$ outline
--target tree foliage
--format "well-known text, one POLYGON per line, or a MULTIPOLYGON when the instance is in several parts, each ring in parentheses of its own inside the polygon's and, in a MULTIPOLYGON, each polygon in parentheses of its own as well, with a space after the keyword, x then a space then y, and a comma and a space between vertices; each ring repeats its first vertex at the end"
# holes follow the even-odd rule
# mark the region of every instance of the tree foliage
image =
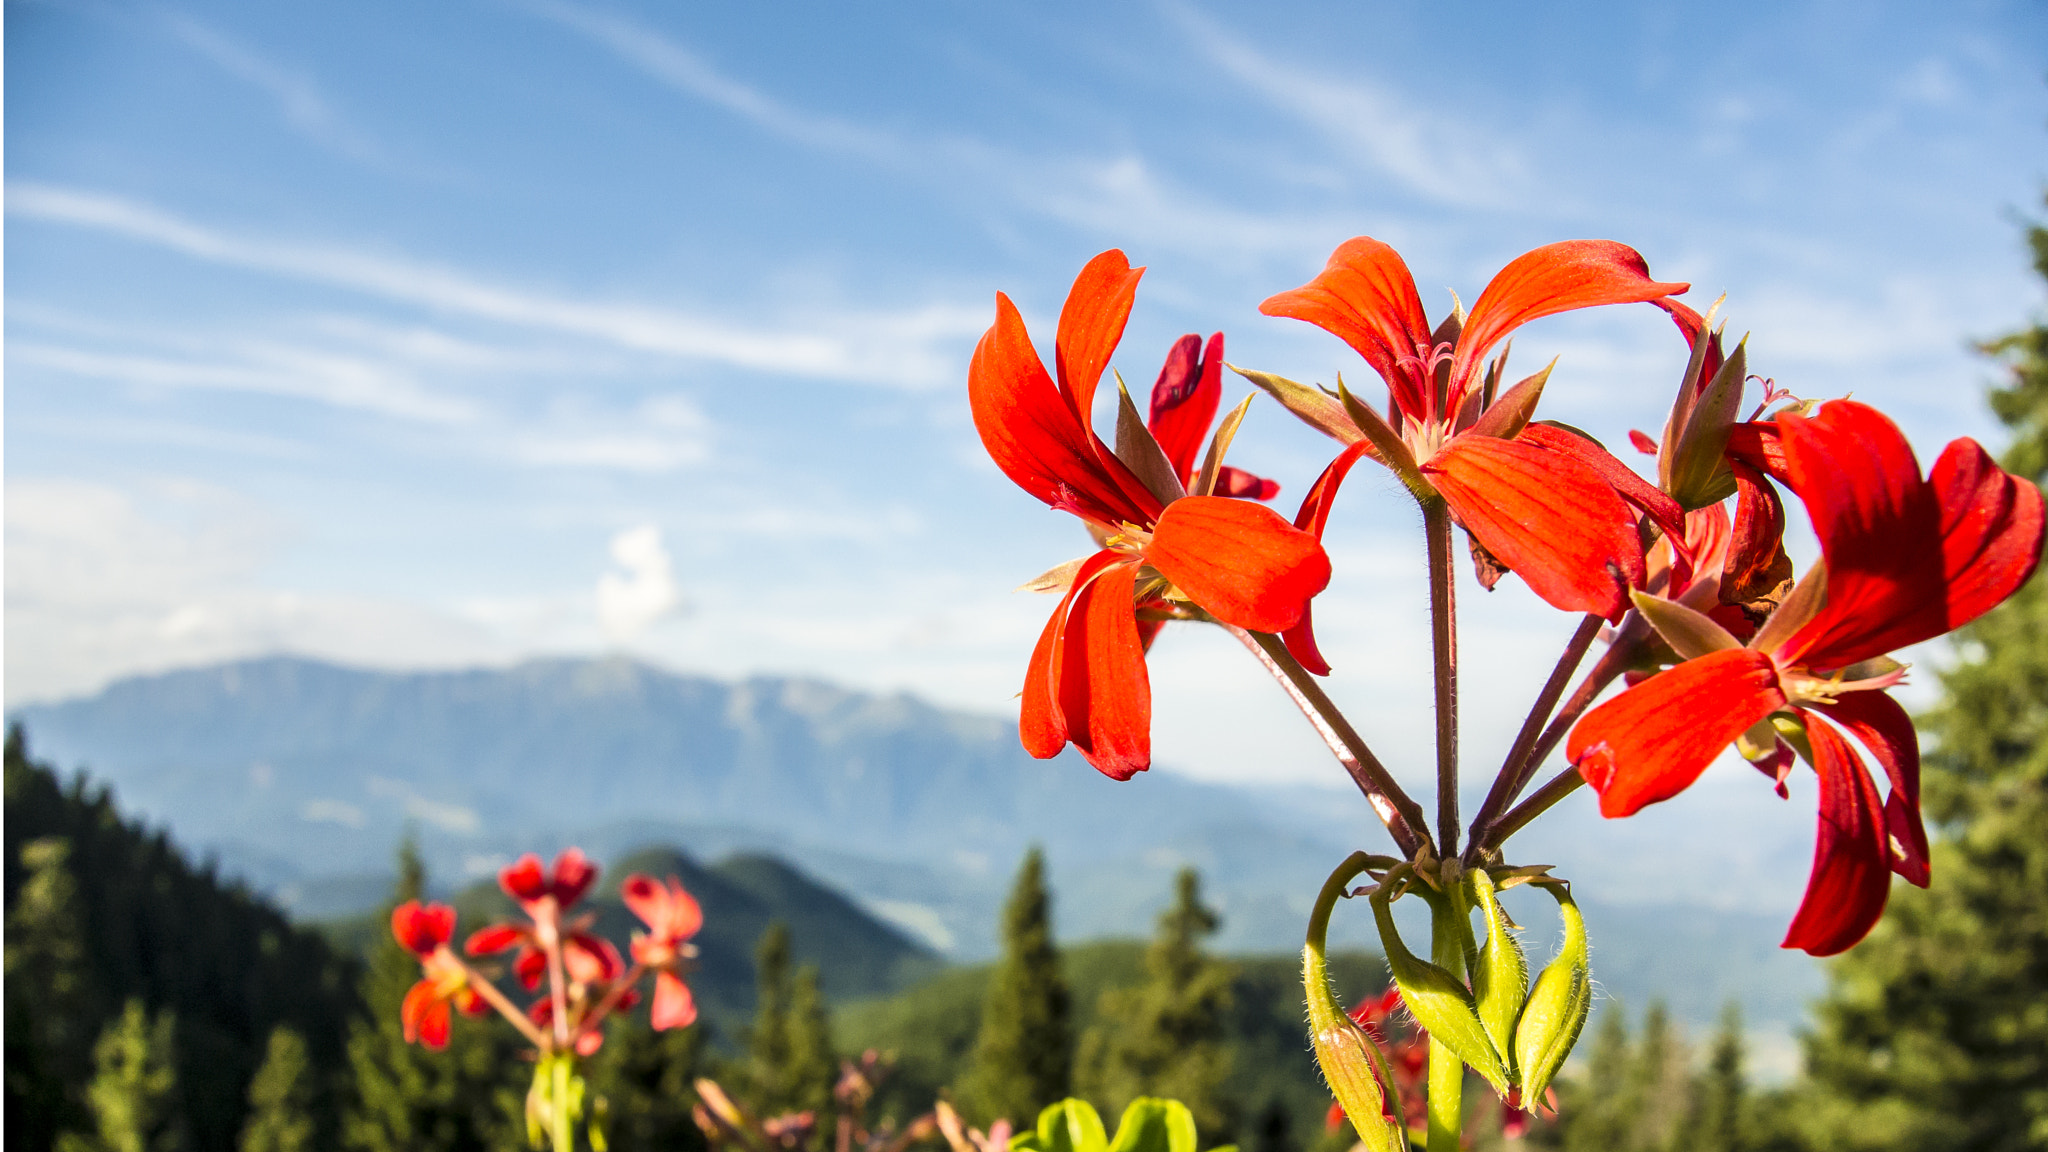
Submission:
MULTIPOLYGON (((67 783, 31 759, 19 728, 10 731, 5 745, 5 901, 7 912, 7 1147, 28 1152, 48 1152, 59 1126, 88 1125, 84 1091, 91 1072, 95 1038, 137 998, 150 1013, 168 1012, 178 1020, 173 1051, 179 1102, 195 1148, 233 1148, 248 1106, 248 1090, 273 1028, 287 1023, 302 1036, 323 1082, 342 1065, 346 1021, 353 1008, 352 965, 316 934, 296 928, 270 904, 187 860, 163 833, 122 818, 106 788, 93 788, 82 774, 67 783)), ((323 1091, 318 1106, 331 1117, 333 1100, 323 1091)))
POLYGON ((265 1059, 251 1084, 249 1095, 250 1110, 239 1140, 239 1152, 310 1152, 315 1146, 314 1079, 303 1039, 288 1026, 279 1025, 270 1036, 265 1059))
POLYGON ((1136 986, 1103 992, 1097 1020, 1083 1036, 1076 1065, 1079 1092, 1114 1116, 1140 1095, 1178 1099, 1191 1109, 1206 1144, 1224 1143, 1237 1118, 1221 1090, 1229 1071, 1228 1014, 1232 1005, 1233 969, 1206 954, 1201 943, 1219 929, 1220 918, 1201 902, 1199 875, 1190 867, 1177 874, 1174 903, 1160 916, 1157 933, 1144 958, 1146 980, 1136 986))
POLYGON ((1072 1079, 1072 1046, 1069 993, 1053 935, 1043 853, 1034 845, 1024 857, 1004 910, 1002 934, 1004 951, 983 1000, 979 1032, 959 1092, 968 1114, 984 1125, 1000 1117, 1028 1125, 1042 1107, 1067 1097, 1072 1079))
POLYGON ((174 1041, 177 1020, 169 1010, 150 1014, 139 998, 129 999, 120 1015, 107 1025, 94 1048, 95 1074, 85 1093, 93 1122, 90 1132, 69 1131, 60 1135, 57 1146, 60 1152, 185 1152, 191 1145, 179 1090, 174 1041))

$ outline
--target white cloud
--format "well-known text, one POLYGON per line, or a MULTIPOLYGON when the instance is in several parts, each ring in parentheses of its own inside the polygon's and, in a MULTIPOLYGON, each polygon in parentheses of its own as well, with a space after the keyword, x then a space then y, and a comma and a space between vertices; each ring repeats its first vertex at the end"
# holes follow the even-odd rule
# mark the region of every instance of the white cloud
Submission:
POLYGON ((264 509, 220 490, 188 482, 161 482, 130 490, 65 480, 9 478, 6 496, 6 695, 10 703, 91 691, 118 676, 284 651, 384 666, 458 665, 505 659, 511 654, 477 630, 424 607, 362 597, 305 594, 262 587, 254 577, 283 532, 264 509))
POLYGON ((264 92, 274 101, 279 113, 290 126, 321 145, 358 161, 382 162, 381 150, 365 135, 344 120, 310 77, 269 59, 239 41, 185 13, 167 10, 160 14, 174 36, 227 74, 264 92))
POLYGON ((643 25, 615 15, 552 0, 527 0, 523 8, 583 35, 668 87, 726 109, 777 135, 807 146, 877 158, 900 159, 904 151, 900 143, 887 135, 853 123, 797 110, 745 84, 721 73, 697 52, 643 25))
POLYGON ((597 582, 595 603, 598 621, 606 636, 615 643, 624 643, 637 637, 658 620, 675 612, 683 602, 673 574, 671 558, 663 544, 659 527, 649 524, 622 531, 610 543, 610 554, 621 570, 604 573, 597 582))
POLYGON ((952 382, 964 357, 964 342, 987 326, 986 308, 936 304, 895 312, 847 312, 808 316, 806 325, 782 330, 747 327, 658 306, 578 300, 493 283, 464 272, 401 257, 389 257, 329 247, 253 239, 199 225, 147 204, 106 194, 33 183, 13 183, 7 189, 7 212, 20 218, 84 228, 163 248, 198 260, 364 293, 377 298, 524 328, 576 336, 635 351, 803 377, 917 387, 952 382))
POLYGON ((1280 110, 1309 125, 1346 150, 1359 164, 1392 177, 1410 190, 1434 202, 1458 207, 1508 207, 1528 201, 1531 180, 1524 157, 1511 145, 1465 123, 1412 105, 1394 91, 1357 76, 1341 80, 1320 76, 1294 62, 1278 60, 1256 51, 1242 33, 1224 29, 1189 5, 1170 4, 1166 7, 1198 49, 1224 72, 1280 110))

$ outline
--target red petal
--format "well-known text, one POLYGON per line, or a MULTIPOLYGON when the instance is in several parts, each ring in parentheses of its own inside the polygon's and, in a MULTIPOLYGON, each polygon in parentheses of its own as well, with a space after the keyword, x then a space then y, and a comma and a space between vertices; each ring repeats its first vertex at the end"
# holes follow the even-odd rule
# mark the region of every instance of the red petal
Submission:
POLYGON ((671 940, 682 941, 694 936, 703 926, 703 914, 699 902, 681 884, 677 877, 671 876, 668 880, 670 895, 669 919, 665 930, 671 940))
MULTIPOLYGON (((1370 441, 1361 440, 1349 446, 1328 466, 1311 487, 1295 519, 1295 526, 1310 532, 1318 541, 1322 539, 1335 495, 1354 464, 1372 450, 1370 441)), ((1283 639, 1290 654, 1314 675, 1327 676, 1331 670, 1315 642, 1311 620, 1312 609, 1305 604, 1300 622, 1284 633, 1283 639)))
POLYGON ((1757 471, 1741 461, 1729 460, 1736 483, 1738 500, 1723 568, 1722 585, 1725 592, 1749 593, 1729 599, 1750 600, 1771 590, 1755 587, 1783 553, 1782 539, 1785 527, 1783 507, 1775 488, 1757 471))
POLYGON ((645 924, 659 933, 667 919, 669 892, 647 874, 635 873, 628 876, 622 884, 620 892, 622 902, 645 924))
POLYGON ((1829 718, 1856 736, 1885 770, 1889 781, 1889 794, 1884 805, 1886 829, 1903 853, 1887 853, 1892 870, 1917 886, 1927 888, 1930 878, 1930 848, 1920 811, 1920 759, 1916 733, 1910 717, 1898 703, 1881 691, 1849 692, 1832 701, 1815 705, 1829 718))
POLYGON ((1183 335, 1169 353, 1151 394, 1147 425, 1184 486, 1192 482, 1205 438, 1218 408, 1222 390, 1223 334, 1212 334, 1205 354, 1198 334, 1183 335))
POLYGON ((1644 583, 1644 556, 1633 513, 1608 483, 1578 458, 1526 443, 1465 434, 1454 438, 1422 467, 1466 529, 1545 601, 1564 611, 1593 613, 1617 621, 1629 606, 1625 589, 1644 583))
POLYGON ((1263 505, 1219 497, 1190 496, 1170 503, 1163 513, 1144 558, 1193 601, 1224 622, 1255 631, 1277 633, 1297 626, 1310 599, 1327 587, 1332 572, 1328 558, 1314 535, 1294 527, 1263 505))
POLYGON ((447 1003, 436 996, 432 982, 421 980, 410 988, 401 1005, 401 1021, 403 1036, 408 1043, 418 1042, 432 1050, 440 1050, 446 1047, 449 1035, 451 1015, 447 1003))
POLYGON ((1779 426, 1775 421, 1739 422, 1731 425, 1724 453, 1728 459, 1741 462, 1781 483, 1790 484, 1790 473, 1784 450, 1783 440, 1779 426))
POLYGON ((467 954, 474 956, 495 954, 532 939, 530 931, 517 925, 509 924, 496 924, 473 933, 465 943, 464 949, 467 954))
POLYGON ((1676 500, 1644 479, 1597 443, 1584 436, 1545 423, 1533 422, 1524 427, 1516 439, 1551 450, 1566 453, 1588 466, 1611 486, 1624 500, 1645 512, 1668 533, 1681 536, 1686 532, 1685 511, 1676 500))
POLYGON ((1260 306, 1261 313, 1304 320, 1342 338, 1386 380, 1397 406, 1412 417, 1420 418, 1427 402, 1413 374, 1400 366, 1400 361, 1431 345, 1432 334, 1411 274, 1401 257, 1388 245, 1368 237, 1358 237, 1341 244, 1330 257, 1323 272, 1303 287, 1268 298, 1260 306))
POLYGON ((1659 452, 1658 442, 1639 430, 1631 429, 1628 434, 1631 444, 1641 453, 1654 456, 1659 452))
POLYGON ((557 899, 558 907, 565 909, 576 903, 594 882, 600 870, 579 848, 571 847, 559 854, 554 864, 551 890, 557 899))
POLYGON ((654 1030, 688 1027, 697 1019, 697 1007, 690 989, 680 977, 671 972, 664 971, 656 974, 655 994, 651 1008, 651 1023, 654 1030))
POLYGON ((586 984, 616 979, 624 971, 625 965, 615 946, 603 939, 585 932, 571 933, 564 942, 563 952, 565 968, 573 981, 586 984))
POLYGON ((1082 425, 1090 424, 1095 389, 1123 333, 1143 268, 1132 269, 1122 251, 1113 249, 1094 256, 1077 277, 1063 305, 1056 334, 1056 367, 1059 385, 1082 425))
POLYGON ((1688 787, 1725 748, 1750 727, 1786 703, 1770 658, 1746 649, 1730 649, 1681 663, 1593 709, 1571 730, 1566 755, 1600 796, 1602 816, 1629 816, 1648 804, 1667 799, 1688 787))
POLYGON ((1276 481, 1255 475, 1229 465, 1221 465, 1218 469, 1214 495, 1260 501, 1269 501, 1277 497, 1281 489, 1276 481))
POLYGON ((528 948, 522 950, 515 958, 513 967, 515 975, 528 991, 536 989, 545 975, 547 967, 547 956, 537 948, 528 948))
POLYGON ((1881 916, 1888 896, 1890 876, 1884 811, 1871 778, 1851 746, 1825 722, 1806 725, 1820 782, 1820 810, 1813 871, 1804 897, 1782 946, 1802 949, 1817 957, 1842 953, 1866 936, 1881 916))
POLYGON ((1023 690, 1020 718, 1020 741, 1033 758, 1048 759, 1058 755, 1070 740, 1070 729, 1060 704, 1060 679, 1065 631, 1073 604, 1083 589, 1109 567, 1124 561, 1119 553, 1105 549, 1089 557, 1075 573, 1075 578, 1042 631, 1029 664, 1023 690))
POLYGON ((970 403, 976 427, 991 458, 1018 485, 1049 506, 1067 508, 1110 524, 1121 522, 1148 523, 1160 505, 1106 448, 1098 449, 1097 439, 1048 377, 1011 300, 998 293, 996 321, 978 343, 969 370, 970 403), (1128 485, 1115 475, 1120 470, 1128 485))
POLYGON ((1150 766, 1150 704, 1149 681, 1133 606, 1137 564, 1123 563, 1108 564, 1099 576, 1085 584, 1078 581, 1059 644, 1055 683, 1059 708, 1073 744, 1095 768, 1114 779, 1124 780, 1150 766))
POLYGON ((1731 529, 1728 516, 1722 505, 1716 504, 1686 513, 1686 529, 1683 537, 1670 539, 1673 545, 1673 573, 1666 595, 1674 600, 1700 575, 1724 571, 1730 546, 1731 529))
POLYGON ((1500 271, 1484 289, 1468 315, 1457 345, 1450 384, 1451 396, 1462 395, 1466 381, 1492 346, 1514 329, 1534 319, 1569 310, 1602 305, 1653 301, 1687 291, 1689 284, 1651 281, 1643 257, 1627 245, 1605 240, 1578 240, 1548 244, 1519 256, 1500 271))
POLYGON ((448 905, 436 903, 424 905, 413 899, 395 908, 392 915, 393 933, 398 942, 416 955, 424 958, 452 939, 456 918, 455 910, 448 905))
POLYGON ((1781 657, 1823 669, 1845 666, 1941 634, 1948 630, 1941 542, 1942 510, 1933 489, 1922 480, 1912 450, 1895 425, 1877 410, 1853 401, 1834 401, 1811 419, 1789 412, 1779 418, 1793 488, 1805 502, 1827 564, 1826 606, 1781 648, 1781 657))
POLYGON ((536 901, 549 893, 541 862, 537 854, 527 853, 501 871, 499 877, 502 889, 513 898, 522 902, 536 901))
POLYGON ((1974 440, 1963 438, 1950 443, 1936 462, 1929 479, 1941 509, 1943 569, 1947 587, 1946 631, 1958 628, 1990 610, 2025 584, 2040 560, 2043 546, 2043 496, 2037 485, 2019 479, 2001 470, 1974 440))

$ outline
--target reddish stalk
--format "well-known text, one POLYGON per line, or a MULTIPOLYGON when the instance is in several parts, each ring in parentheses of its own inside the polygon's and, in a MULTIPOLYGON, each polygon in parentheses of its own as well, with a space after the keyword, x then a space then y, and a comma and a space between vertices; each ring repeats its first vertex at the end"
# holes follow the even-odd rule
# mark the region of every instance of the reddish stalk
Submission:
POLYGON ((1437 757, 1438 851, 1443 858, 1456 854, 1459 834, 1457 670, 1455 584, 1455 562, 1452 552, 1452 531, 1448 507, 1440 497, 1422 502, 1428 550, 1437 757))
POLYGON ((1576 629, 1529 712, 1473 823, 1474 830, 1487 827, 1514 798, 1526 781, 1525 766, 1559 699, 1598 633, 1603 622, 1599 616, 1588 614, 1576 629))
POLYGON ((1283 688, 1361 790, 1405 856, 1412 857, 1418 848, 1429 843, 1425 812, 1404 791, 1306 669, 1294 659, 1278 636, 1222 625, 1245 645, 1283 688))

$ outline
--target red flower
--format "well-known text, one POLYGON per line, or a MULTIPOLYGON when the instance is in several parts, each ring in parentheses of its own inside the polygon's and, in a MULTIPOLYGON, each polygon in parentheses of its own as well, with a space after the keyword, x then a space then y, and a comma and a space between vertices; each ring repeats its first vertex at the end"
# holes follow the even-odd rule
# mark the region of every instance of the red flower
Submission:
POLYGON ((1806 504, 1824 556, 1746 646, 1711 621, 1677 604, 1646 599, 1639 604, 1685 661, 1592 710, 1572 731, 1566 752, 1601 798, 1603 816, 1625 816, 1685 789, 1731 741, 1756 759, 1790 758, 1780 733, 1802 740, 1820 781, 1820 828, 1811 880, 1784 944, 1818 955, 1841 953, 1866 935, 1885 907, 1892 871, 1923 887, 1928 881, 1927 840, 1918 809, 1919 752, 1910 718, 1883 690, 1900 680, 1905 670, 1884 653, 1945 634, 1980 616, 2022 586, 2040 560, 2044 501, 2038 488, 2001 471, 1973 440, 1952 441, 1924 480, 1908 443, 1889 419, 1863 404, 1836 400, 1811 419, 1787 412, 1776 421, 1786 480, 1806 504), (1854 735, 1887 772, 1890 794, 1881 800, 1868 769, 1835 725, 1854 735))
MULTIPOLYGON (((1027 750, 1038 759, 1055 756, 1071 741, 1100 772, 1125 780, 1150 765, 1150 694, 1136 605, 1161 601, 1195 607, 1228 624, 1265 633, 1293 628, 1331 576, 1327 557, 1314 539, 1257 504, 1220 497, 1197 481, 1191 493, 1182 469, 1153 432, 1131 419, 1120 421, 1119 453, 1094 434, 1090 423, 1095 389, 1124 328, 1142 269, 1132 269, 1120 250, 1097 255, 1080 273, 1063 308, 1056 336, 1057 385, 1045 371, 1014 304, 999 292, 995 323, 979 342, 970 367, 970 400, 977 429, 993 460, 1013 481, 1046 504, 1079 515, 1096 534, 1102 549, 1080 563, 1035 648, 1024 686, 1020 735, 1027 750)), ((1168 402, 1161 430, 1177 445, 1184 431, 1168 402)))
POLYGON ((688 942, 702 926, 702 912, 696 900, 684 889, 677 877, 670 876, 665 886, 640 873, 630 876, 622 887, 622 900, 651 930, 646 933, 635 933, 630 946, 636 962, 657 972, 651 1023, 656 1030, 688 1026, 696 1020, 697 1010, 692 994, 680 975, 687 960, 696 956, 697 948, 688 942))
MULTIPOLYGON (((484 928, 471 935, 463 948, 471 956, 497 954, 518 945, 519 950, 513 962, 513 970, 524 988, 530 991, 537 989, 547 973, 547 960, 534 925, 503 923, 484 928)), ((568 978, 574 983, 586 984, 614 980, 624 969, 624 963, 613 945, 581 927, 586 921, 580 917, 577 924, 562 934, 563 963, 568 978)))
MULTIPOLYGON (((1364 428, 1311 491, 1295 523, 1319 533, 1336 489, 1358 456, 1370 453, 1395 468, 1384 449, 1397 440, 1400 466, 1443 497, 1458 521, 1501 566, 1520 574, 1533 591, 1556 607, 1618 619, 1628 607, 1626 591, 1643 579, 1643 553, 1631 504, 1651 512, 1672 531, 1680 531, 1678 506, 1582 435, 1528 422, 1548 371, 1496 395, 1498 368, 1481 375, 1486 354, 1516 327, 1542 316, 1595 305, 1659 301, 1689 285, 1653 281, 1635 250, 1611 241, 1570 241, 1540 247, 1512 261, 1483 290, 1469 315, 1430 327, 1408 268, 1391 246, 1365 236, 1341 244, 1313 282, 1265 300, 1261 312, 1305 320, 1345 340, 1386 382, 1390 398, 1384 417, 1365 406, 1325 412, 1313 422, 1327 429, 1368 419, 1376 428, 1364 428)), ((1305 666, 1326 671, 1306 625, 1288 641, 1305 666)))
POLYGON ((469 1016, 481 1015, 488 1007, 469 984, 469 972, 447 947, 457 919, 453 908, 439 903, 422 906, 418 900, 410 900, 394 909, 392 917, 393 937, 421 961, 424 977, 410 988, 401 1005, 401 1025, 406 1042, 419 1042, 437 1051, 446 1047, 451 1027, 450 1002, 469 1016))
POLYGON ((543 901, 553 900, 552 908, 558 912, 575 904, 595 881, 600 870, 578 848, 570 847, 558 856, 551 870, 544 869, 538 856, 529 852, 500 872, 500 883, 505 892, 520 902, 529 914, 536 916, 543 901))

